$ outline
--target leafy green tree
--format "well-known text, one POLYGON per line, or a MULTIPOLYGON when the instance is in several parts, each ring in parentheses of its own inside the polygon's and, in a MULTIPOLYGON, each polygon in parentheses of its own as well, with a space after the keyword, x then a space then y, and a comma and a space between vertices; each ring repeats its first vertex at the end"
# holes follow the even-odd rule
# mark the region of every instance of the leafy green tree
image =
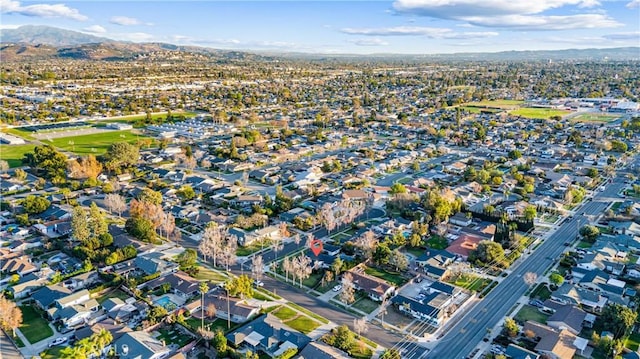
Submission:
POLYGON ((394 348, 392 348, 384 351, 380 357, 380 359, 401 359, 401 356, 398 350, 394 348))
POLYGON ((176 193, 181 199, 187 201, 192 199, 196 197, 196 194, 193 188, 189 185, 183 185, 176 193))
POLYGON ((323 336, 323 340, 328 344, 344 351, 349 352, 355 343, 355 334, 345 325, 341 325, 331 330, 331 332, 323 336))
POLYGON ((486 266, 494 263, 499 266, 503 265, 504 259, 504 250, 499 243, 487 240, 483 240, 478 244, 477 248, 470 253, 469 257, 469 261, 478 265, 486 266))
POLYGON ((65 177, 65 171, 67 167, 67 157, 63 154, 59 152, 51 145, 45 144, 46 145, 36 146, 32 152, 25 154, 23 160, 23 164, 27 165, 36 170, 37 173, 42 173, 42 175, 49 179, 56 179, 63 180, 65 177))
POLYGON ((613 303, 605 306, 602 310, 600 317, 604 329, 609 331, 614 334, 614 339, 619 339, 627 336, 634 324, 638 316, 637 312, 632 309, 617 303, 613 303))
POLYGON ((579 229, 579 234, 584 237, 585 240, 593 243, 600 234, 598 227, 591 225, 586 225, 579 229))
POLYGON ((29 195, 24 199, 23 203, 23 207, 26 212, 30 214, 36 214, 44 212, 50 205, 50 201, 43 197, 39 196, 29 195))
POLYGON ((529 221, 533 221, 536 217, 537 215, 537 211, 536 206, 530 205, 524 209, 523 217, 524 215, 525 220, 529 221))
POLYGON ((379 265, 385 265, 389 263, 390 257, 392 252, 387 243, 383 242, 378 244, 378 245, 374 251, 373 256, 374 261, 379 265))
POLYGON ((549 277, 550 282, 556 286, 561 286, 564 281, 564 277, 560 274, 556 272, 550 274, 549 277))
POLYGON ((110 146, 104 156, 104 160, 106 168, 112 171, 119 171, 123 168, 129 168, 136 164, 140 156, 139 152, 139 148, 135 145, 124 142, 116 142, 110 146))
POLYGON ((130 234, 140 240, 147 242, 152 242, 155 238, 155 231, 153 223, 149 220, 145 218, 137 217, 128 218, 125 224, 125 230, 130 234))
POLYGON ((189 269, 195 266, 197 261, 197 251, 191 248, 187 248, 186 250, 179 254, 176 258, 176 262, 180 265, 180 269, 184 271, 189 269))
POLYGON ((149 188, 145 188, 138 194, 137 198, 139 201, 151 204, 158 205, 162 204, 163 198, 162 200, 162 195, 160 192, 153 190, 149 188))
POLYGON ((516 337, 519 332, 519 328, 517 324, 513 318, 507 317, 504 322, 503 329, 504 334, 510 337, 516 337))
POLYGON ((213 340, 212 338, 213 345, 217 352, 220 353, 226 353, 227 349, 227 340, 222 330, 218 329, 215 334, 213 340))
POLYGON ((225 287, 231 296, 238 297, 253 297, 253 292, 252 281, 250 277, 246 275, 242 275, 233 278, 225 283, 225 287))
POLYGON ((89 226, 88 219, 86 213, 82 207, 77 206, 73 209, 71 221, 72 236, 77 240, 83 242, 87 240, 91 237, 91 232, 89 226))
POLYGON ((93 237, 100 237, 100 236, 108 233, 108 227, 104 213, 99 209, 95 202, 92 202, 90 206, 88 222, 89 229, 93 237))
POLYGON ((399 194, 406 193, 407 191, 406 187, 401 183, 397 182, 392 184, 388 192, 388 193, 393 195, 395 194, 399 194))

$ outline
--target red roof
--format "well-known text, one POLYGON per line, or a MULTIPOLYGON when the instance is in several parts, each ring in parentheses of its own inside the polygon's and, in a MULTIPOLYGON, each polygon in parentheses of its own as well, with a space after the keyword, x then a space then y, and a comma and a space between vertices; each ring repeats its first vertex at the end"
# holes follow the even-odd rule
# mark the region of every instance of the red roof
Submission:
POLYGON ((479 242, 485 238, 468 234, 462 234, 454 241, 451 244, 446 250, 451 253, 459 255, 467 258, 471 252, 477 248, 479 242))

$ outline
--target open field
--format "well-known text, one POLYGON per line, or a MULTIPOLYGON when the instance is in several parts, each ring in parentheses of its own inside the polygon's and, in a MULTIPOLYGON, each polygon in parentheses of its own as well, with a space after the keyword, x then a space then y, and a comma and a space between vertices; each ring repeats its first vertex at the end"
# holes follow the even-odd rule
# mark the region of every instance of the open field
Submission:
POLYGON ((524 101, 516 100, 485 100, 477 102, 470 102, 462 104, 464 107, 487 108, 510 109, 517 107, 524 103, 524 101))
POLYGON ((152 138, 142 135, 138 135, 129 130, 123 131, 112 131, 80 136, 57 138, 45 142, 51 142, 54 146, 66 151, 73 152, 80 155, 85 155, 90 154, 99 155, 105 153, 110 145, 116 142, 123 142, 136 143, 140 140, 152 140, 152 138))
MULTIPOLYGON (((98 122, 120 122, 131 123, 136 121, 141 120, 146 118, 146 114, 136 114, 134 115, 130 115, 109 117, 101 118, 98 120, 94 120, 88 121, 93 123, 98 122)), ((173 111, 172 114, 174 117, 178 117, 183 116, 186 118, 196 117, 196 113, 192 112, 179 112, 173 111)), ((152 113, 150 117, 154 120, 159 119, 165 119, 168 113, 165 112, 161 112, 157 113, 152 113)))
POLYGON ((545 108, 519 108, 519 109, 511 111, 510 112, 511 115, 524 117, 529 118, 548 119, 554 116, 563 116, 572 112, 570 111, 545 108))
POLYGON ((18 127, 19 128, 4 128, 3 127, 2 132, 6 133, 29 140, 29 139, 33 139, 32 132, 26 130, 22 128, 18 127))
POLYGON ((32 152, 35 145, 31 144, 19 145, 10 145, 0 144, 0 159, 8 162, 10 167, 19 167, 22 163, 22 159, 26 153, 32 152))
POLYGON ((605 123, 614 121, 620 117, 619 115, 611 114, 589 113, 585 113, 587 114, 582 114, 575 117, 570 120, 577 122, 605 122, 605 123))
POLYGON ((483 290, 488 285, 492 282, 491 279, 486 278, 482 278, 478 276, 471 274, 464 274, 456 277, 455 280, 449 279, 446 282, 463 288, 469 290, 479 292, 483 290))

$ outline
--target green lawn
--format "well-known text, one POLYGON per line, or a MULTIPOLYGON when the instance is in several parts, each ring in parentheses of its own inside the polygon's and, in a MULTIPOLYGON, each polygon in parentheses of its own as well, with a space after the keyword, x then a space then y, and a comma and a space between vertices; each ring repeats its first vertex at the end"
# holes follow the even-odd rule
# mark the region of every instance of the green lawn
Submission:
MULTIPOLYGON (((196 318, 190 317, 184 320, 187 327, 194 333, 200 328, 202 323, 201 319, 196 318)), ((205 317, 204 326, 205 328, 214 327, 218 327, 221 325, 225 326, 221 330, 226 331, 227 329, 227 322, 223 320, 218 319, 210 320, 205 317), (216 323, 219 321, 221 323, 216 323)))
POLYGON ((530 298, 538 298, 543 301, 550 298, 551 296, 551 291, 550 291, 545 283, 541 283, 530 293, 530 298))
POLYGON ((17 336, 12 336, 12 340, 14 341, 18 348, 24 348, 25 346, 25 345, 21 339, 16 335, 17 336))
POLYGON ((61 357, 60 352, 60 351, 66 347, 63 346, 55 346, 45 350, 41 353, 40 354, 40 358, 43 359, 54 359, 59 358, 61 357))
POLYGON ((229 278, 226 275, 218 271, 214 270, 202 265, 198 265, 198 273, 194 277, 195 279, 200 280, 204 280, 211 281, 215 283, 220 283, 225 281, 229 278))
POLYGON ((279 309, 272 314, 276 316, 276 317, 284 321, 294 318, 299 315, 297 312, 290 308, 286 306, 284 306, 279 309))
POLYGON ((110 298, 118 298, 124 301, 130 297, 128 294, 123 291, 119 289, 117 289, 109 292, 97 298, 98 303, 101 304, 105 301, 110 298))
POLYGON ((514 106, 518 106, 524 103, 524 101, 516 100, 482 100, 484 101, 464 103, 463 106, 477 108, 501 108, 499 109, 506 108, 506 109, 513 108, 514 106))
POLYGON ((319 272, 315 272, 317 273, 312 273, 307 279, 303 280, 303 285, 309 288, 315 288, 320 282, 321 281, 324 274, 319 272))
POLYGON ((328 324, 329 320, 309 310, 294 303, 290 302, 289 301, 288 305, 309 316, 319 321, 324 324, 328 324))
POLYGON ((130 130, 126 130, 122 131, 106 131, 94 134, 57 138, 53 139, 50 141, 45 140, 44 143, 50 143, 59 148, 68 151, 81 155, 86 155, 90 154, 99 155, 105 153, 110 145, 116 142, 121 142, 136 143, 140 140, 152 140, 152 138, 142 135, 137 135, 130 130))
POLYGON ((546 324, 549 315, 543 313, 538 310, 538 308, 528 305, 524 305, 521 309, 515 316, 514 318, 518 323, 523 324, 529 320, 537 322, 542 324, 546 324))
POLYGON ((447 239, 440 236, 434 235, 432 235, 426 242, 430 249, 431 248, 440 250, 444 249, 448 246, 448 242, 447 239))
POLYGON ((521 109, 514 110, 510 112, 511 115, 524 117, 527 118, 531 118, 548 119, 553 116, 563 116, 571 113, 571 111, 543 108, 519 108, 521 109))
POLYGON ((425 253, 427 251, 423 248, 407 247, 405 247, 406 252, 416 257, 418 257, 425 253))
POLYGON ((634 332, 628 337, 626 341, 625 346, 635 352, 639 350, 638 349, 640 345, 640 333, 636 332, 634 332))
POLYGON ((32 152, 35 145, 30 144, 20 145, 8 145, 2 144, 0 147, 0 159, 7 161, 10 167, 18 167, 22 165, 22 159, 26 153, 32 152))
POLYGON ((577 246, 577 248, 582 249, 584 249, 591 248, 593 244, 589 242, 585 241, 580 241, 577 246))
POLYGON ((619 118, 620 116, 619 115, 609 114, 587 113, 589 114, 582 114, 573 118, 572 117, 572 121, 581 122, 611 122, 619 118))
POLYGON ((382 269, 370 267, 365 267, 365 273, 385 280, 388 282, 393 284, 399 287, 405 284, 408 280, 401 276, 400 273, 393 273, 382 269))
POLYGON ((20 306, 23 317, 23 324, 19 328, 22 333, 32 345, 51 336, 54 334, 52 329, 48 326, 48 321, 41 317, 39 313, 30 305, 20 306))
POLYGON ((34 138, 32 135, 33 132, 26 130, 23 128, 17 127, 19 128, 6 128, 2 129, 2 132, 6 133, 29 140, 33 140, 34 138))
POLYGON ((469 290, 478 292, 482 291, 485 287, 491 283, 491 279, 486 278, 482 278, 478 276, 471 274, 462 274, 454 278, 448 278, 447 282, 455 285, 469 290))
POLYGON ((270 240, 266 239, 264 240, 255 242, 245 246, 238 247, 236 251, 236 255, 240 257, 248 256, 252 254, 265 248, 268 248, 271 244, 270 240))
POLYGON ((311 332, 315 329, 321 325, 314 320, 306 316, 299 316, 293 320, 285 321, 284 323, 292 328, 301 332, 307 334, 311 332))
POLYGON ((177 344, 181 348, 185 346, 188 343, 194 339, 191 336, 182 334, 177 330, 164 328, 157 330, 160 334, 156 339, 164 341, 166 345, 173 344, 177 344))
POLYGON ((369 297, 364 297, 356 302, 352 305, 353 307, 362 311, 368 314, 372 312, 377 308, 378 308, 380 304, 368 298, 369 297))

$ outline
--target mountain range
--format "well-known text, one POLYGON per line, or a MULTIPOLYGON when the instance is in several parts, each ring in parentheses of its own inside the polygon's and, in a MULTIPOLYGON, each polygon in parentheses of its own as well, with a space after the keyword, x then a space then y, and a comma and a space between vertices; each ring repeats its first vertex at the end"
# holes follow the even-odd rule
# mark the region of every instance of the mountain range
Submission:
POLYGON ((283 58, 316 60, 331 59, 351 60, 374 59, 426 61, 448 61, 453 60, 468 61, 573 60, 640 60, 640 47, 589 49, 546 50, 536 51, 512 51, 488 53, 466 53, 421 55, 389 54, 360 55, 348 54, 319 54, 284 52, 268 52, 221 50, 196 46, 186 46, 163 43, 138 43, 119 41, 75 31, 47 26, 24 25, 14 29, 0 29, 0 56, 5 61, 20 61, 62 58, 101 60, 123 60, 134 59, 153 53, 157 54, 179 52, 205 55, 227 60, 244 59, 266 59, 283 58))

